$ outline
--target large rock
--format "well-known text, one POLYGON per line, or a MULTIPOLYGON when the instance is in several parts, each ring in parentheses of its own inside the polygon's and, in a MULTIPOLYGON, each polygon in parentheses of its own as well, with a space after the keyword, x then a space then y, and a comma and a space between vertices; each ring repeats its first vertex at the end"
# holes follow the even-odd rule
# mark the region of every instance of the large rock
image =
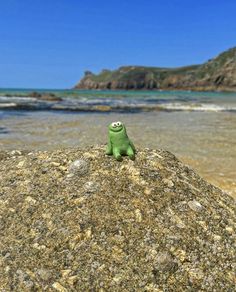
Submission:
POLYGON ((18 151, 8 152, 0 152, 0 239, 0 291, 170 291, 235 291, 235 202, 231 197, 202 179, 193 171, 176 159, 171 153, 160 150, 139 150, 134 162, 126 158, 121 162, 115 161, 113 157, 105 156, 103 148, 97 147, 85 150, 73 149, 49 152, 22 153, 18 151))

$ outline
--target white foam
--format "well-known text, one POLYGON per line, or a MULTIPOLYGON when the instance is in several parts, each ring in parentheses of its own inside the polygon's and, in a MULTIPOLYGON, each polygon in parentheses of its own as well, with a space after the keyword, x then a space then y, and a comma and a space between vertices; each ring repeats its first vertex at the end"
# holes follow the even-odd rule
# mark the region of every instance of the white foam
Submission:
POLYGON ((0 103, 0 108, 6 108, 11 107, 15 107, 18 105, 15 103, 0 103))
POLYGON ((36 101, 37 99, 38 98, 30 97, 25 97, 13 96, 7 97, 9 96, 0 96, 0 101, 7 101, 11 100, 18 101, 36 101))
POLYGON ((165 103, 167 104, 163 104, 159 105, 159 107, 166 110, 187 111, 201 111, 212 112, 231 111, 236 111, 236 107, 227 106, 223 106, 212 104, 192 104, 174 103, 165 103))

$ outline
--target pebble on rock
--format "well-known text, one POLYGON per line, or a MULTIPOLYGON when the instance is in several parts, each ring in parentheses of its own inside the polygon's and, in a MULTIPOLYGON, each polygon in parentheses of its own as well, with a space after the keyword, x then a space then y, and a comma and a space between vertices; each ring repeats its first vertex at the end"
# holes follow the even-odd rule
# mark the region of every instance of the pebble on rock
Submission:
POLYGON ((200 212, 203 208, 203 207, 198 201, 194 200, 193 201, 189 201, 188 204, 189 208, 196 212, 200 212))
POLYGON ((69 168, 69 172, 77 175, 84 175, 88 172, 89 168, 88 162, 84 160, 80 159, 79 159, 77 160, 76 160, 72 163, 70 164, 69 168))

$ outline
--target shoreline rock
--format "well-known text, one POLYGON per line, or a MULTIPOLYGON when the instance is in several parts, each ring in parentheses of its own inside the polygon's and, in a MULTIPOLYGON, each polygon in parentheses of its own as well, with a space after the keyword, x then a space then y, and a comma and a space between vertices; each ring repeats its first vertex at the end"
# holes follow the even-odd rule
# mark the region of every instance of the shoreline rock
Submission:
POLYGON ((191 169, 183 164, 172 154, 163 150, 139 149, 135 161, 124 158, 122 162, 118 162, 111 157, 105 156, 103 145, 90 148, 31 152, 23 151, 0 152, 0 233, 1 239, 0 268, 1 272, 0 289, 7 290, 32 291, 36 289, 62 291, 168 291, 233 291, 235 287, 235 233, 236 221, 234 199, 202 179, 191 169))
POLYGON ((39 100, 46 101, 60 101, 64 100, 62 98, 57 96, 56 94, 52 93, 48 93, 46 92, 40 93, 36 91, 35 91, 25 94, 14 93, 10 94, 5 94, 5 96, 10 98, 14 97, 31 98, 36 98, 34 99, 41 101, 39 100))

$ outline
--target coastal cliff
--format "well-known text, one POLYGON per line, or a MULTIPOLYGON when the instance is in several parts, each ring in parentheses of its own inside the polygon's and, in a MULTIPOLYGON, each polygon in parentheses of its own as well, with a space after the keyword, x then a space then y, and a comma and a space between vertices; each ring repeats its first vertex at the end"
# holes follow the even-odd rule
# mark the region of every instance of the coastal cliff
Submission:
POLYGON ((135 161, 124 158, 122 162, 118 162, 112 157, 105 156, 103 147, 97 146, 92 148, 33 152, 22 151, 0 152, 0 234, 1 238, 0 269, 0 290, 5 291, 101 291, 233 291, 235 287, 235 272, 233 259, 235 255, 235 229, 236 225, 235 202, 231 197, 205 181, 192 170, 180 162, 173 154, 162 150, 138 149, 135 161))
POLYGON ((196 65, 177 68, 163 68, 139 66, 125 66, 113 71, 109 70, 104 70, 100 73, 96 75, 89 71, 85 71, 85 75, 75 87, 77 89, 151 89, 174 90, 217 90, 236 91, 236 48, 232 48, 222 53, 218 56, 201 65, 196 65))

